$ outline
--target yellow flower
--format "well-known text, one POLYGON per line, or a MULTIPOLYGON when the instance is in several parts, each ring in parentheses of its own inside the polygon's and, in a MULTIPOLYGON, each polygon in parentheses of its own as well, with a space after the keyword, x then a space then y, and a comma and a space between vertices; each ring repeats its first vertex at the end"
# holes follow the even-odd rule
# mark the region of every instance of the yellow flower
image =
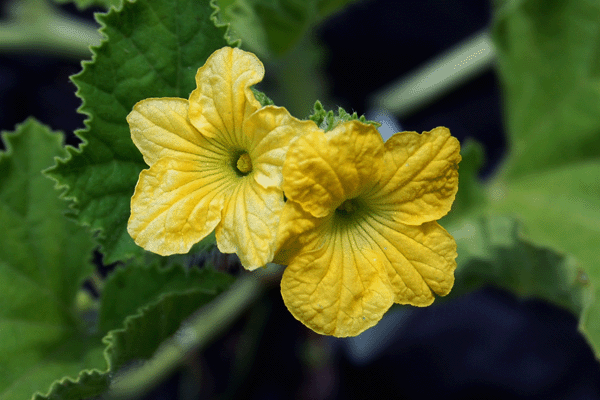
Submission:
POLYGON ((254 54, 227 47, 214 52, 197 72, 196 79, 197 87, 191 94, 189 100, 174 98, 156 98, 143 100, 136 104, 127 118, 133 140, 150 168, 141 172, 131 203, 131 214, 128 224, 128 231, 137 244, 150 251, 163 255, 188 252, 191 246, 215 230, 218 248, 225 253, 236 252, 247 269, 255 269, 272 260, 279 217, 284 204, 281 186, 281 170, 289 144, 302 133, 318 129, 312 121, 300 121, 290 116, 284 108, 269 106, 262 108, 249 87, 261 81, 264 75, 264 67, 254 54))
POLYGON ((341 337, 357 335, 377 323, 393 303, 427 306, 435 300, 432 291, 443 296, 453 287, 456 252, 456 242, 436 221, 449 211, 458 187, 459 144, 446 128, 441 127, 422 134, 411 132, 397 133, 384 143, 375 127, 351 120, 326 133, 317 130, 300 138, 290 146, 283 168, 283 190, 288 199, 281 217, 275 261, 287 265, 282 278, 281 289, 285 304, 295 317, 316 332, 341 337))

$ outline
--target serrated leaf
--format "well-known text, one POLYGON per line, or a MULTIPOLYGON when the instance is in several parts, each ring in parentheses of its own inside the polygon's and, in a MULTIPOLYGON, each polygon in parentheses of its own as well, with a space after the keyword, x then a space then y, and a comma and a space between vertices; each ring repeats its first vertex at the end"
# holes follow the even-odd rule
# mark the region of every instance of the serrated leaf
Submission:
POLYGON ((76 294, 82 281, 93 269, 90 262, 93 244, 88 232, 63 216, 67 204, 59 198, 52 181, 42 174, 42 170, 52 165, 55 156, 64 155, 62 135, 53 133, 32 118, 17 127, 16 133, 3 133, 7 153, 0 153, 0 222, 3 232, 0 242, 0 398, 5 400, 30 398, 36 391, 46 392, 54 380, 67 376, 77 376, 80 370, 104 364, 101 346, 91 346, 88 337, 79 334, 82 328, 75 305, 76 294))
MULTIPOLYGON (((115 372, 125 366, 141 362, 152 357, 162 342, 175 333, 183 321, 199 308, 213 300, 216 296, 228 288, 234 279, 229 275, 207 269, 189 271, 179 266, 164 268, 157 265, 149 267, 137 265, 129 265, 114 272, 106 282, 103 290, 98 329, 101 335, 107 334, 102 340, 105 345, 103 354, 106 361, 100 369, 82 371, 77 380, 67 379, 55 383, 47 397, 42 397, 38 399, 69 399, 78 400, 103 394, 110 384, 115 372)), ((102 350, 99 337, 95 336, 95 349, 102 350)))
POLYGON ((506 289, 519 296, 529 298, 534 297, 542 299, 573 312, 576 316, 581 316, 584 304, 589 300, 591 289, 589 283, 581 279, 581 270, 572 256, 561 254, 551 249, 535 245, 521 237, 519 224, 512 218, 498 216, 463 219, 458 225, 453 225, 450 231, 457 242, 458 250, 456 281, 451 296, 457 296, 485 285, 492 285, 506 289))
POLYGON ((582 271, 588 278, 595 294, 586 307, 581 326, 600 359, 600 282, 600 263, 598 243, 600 242, 600 160, 591 160, 584 162, 561 166, 557 168, 525 176, 519 179, 514 179, 507 183, 499 182, 489 188, 489 195, 493 211, 515 215, 522 221, 525 227, 524 235, 536 243, 543 244, 575 256, 582 271))
POLYGON ((105 262, 110 263, 140 254, 143 250, 134 244, 126 230, 126 226, 130 211, 130 201, 140 171, 146 167, 140 153, 132 142, 126 116, 138 100, 153 97, 174 97, 187 98, 195 86, 194 74, 213 51, 228 44, 225 26, 215 26, 216 11, 212 1, 180 0, 149 0, 132 3, 126 0, 121 11, 111 9, 108 13, 96 16, 102 26, 101 31, 107 38, 99 47, 93 49, 93 61, 83 63, 83 71, 71 78, 78 88, 77 95, 84 101, 79 111, 89 116, 86 122, 87 129, 76 132, 85 142, 81 150, 69 149, 69 158, 58 162, 49 173, 65 188, 64 197, 74 200, 78 222, 100 232, 100 242, 105 253, 105 262))
POLYGON ((186 291, 166 293, 158 300, 141 309, 139 314, 126 318, 124 329, 113 330, 105 337, 104 342, 108 344, 107 355, 113 372, 123 367, 139 361, 148 359, 152 356, 163 341, 175 333, 182 323, 194 312, 214 299, 219 291, 208 292, 201 289, 191 289, 186 291))
POLYGON ((524 0, 516 2, 505 2, 496 14, 493 35, 498 55, 497 59, 504 96, 504 104, 511 152, 503 174, 509 178, 586 159, 599 157, 600 142, 600 3, 591 1, 569 0, 552 1, 542 0, 524 0))
POLYGON ((222 10, 221 16, 224 20, 231 23, 234 31, 243 41, 244 46, 265 58, 274 55, 279 56, 286 52, 295 45, 310 27, 331 14, 341 9, 347 4, 357 0, 222 0, 218 0, 222 10))
POLYGON ((123 322, 127 316, 136 314, 137 310, 141 307, 154 302, 166 294, 176 292, 184 292, 192 290, 210 295, 214 295, 223 291, 232 283, 233 279, 230 275, 217 272, 209 268, 193 268, 186 270, 178 266, 167 268, 130 266, 126 268, 120 268, 111 275, 107 281, 103 291, 99 319, 99 330, 104 332, 121 327, 123 322))

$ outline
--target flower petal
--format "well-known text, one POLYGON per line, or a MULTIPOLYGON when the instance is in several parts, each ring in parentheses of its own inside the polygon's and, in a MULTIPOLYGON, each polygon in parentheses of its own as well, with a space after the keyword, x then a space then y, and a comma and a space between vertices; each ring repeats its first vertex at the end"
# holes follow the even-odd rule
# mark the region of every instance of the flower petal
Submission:
POLYGON ((223 209, 223 214, 221 223, 217 225, 215 233, 219 250, 224 253, 237 253, 245 269, 251 270, 261 267, 272 261, 275 250, 275 239, 281 211, 284 205, 282 191, 278 188, 264 188, 255 182, 252 177, 248 176, 239 180, 232 193, 228 194, 228 199, 223 209))
POLYGON ((448 213, 454 200, 458 187, 458 164, 461 159, 460 152, 460 145, 457 139, 451 136, 449 130, 443 127, 439 127, 431 131, 420 134, 413 132, 404 132, 395 134, 385 143, 384 170, 382 178, 369 198, 370 203, 393 214, 394 220, 407 224, 416 225, 439 219, 448 213))
POLYGON ((283 169, 283 190, 288 198, 300 203, 302 207, 316 217, 326 216, 344 201, 357 195, 368 186, 372 186, 379 178, 381 167, 380 165, 384 147, 380 134, 373 126, 354 121, 350 121, 340 125, 326 134, 321 131, 313 131, 299 138, 289 149, 283 169))
POLYGON ((282 211, 278 229, 276 245, 276 253, 273 262, 285 265, 289 265, 293 259, 306 245, 310 243, 312 247, 321 247, 327 239, 326 225, 322 224, 322 218, 316 218, 302 208, 300 204, 288 199, 282 211))
POLYGON ((265 188, 273 186, 281 187, 282 179, 282 167, 290 144, 297 138, 304 134, 318 130, 317 125, 312 121, 301 121, 291 116, 284 107, 267 106, 253 113, 244 123, 244 131, 249 138, 250 144, 249 151, 254 168, 254 179, 265 188))
POLYGON ((225 47, 214 52, 196 74, 197 87, 190 95, 189 121, 206 137, 214 137, 218 135, 224 135, 229 137, 231 143, 237 143, 244 134, 242 129, 244 120, 261 107, 251 90, 251 86, 261 81, 264 75, 264 66, 254 54, 235 48, 225 47))
POLYGON ((387 271, 390 283, 395 293, 395 303, 410 304, 418 306, 425 306, 431 304, 434 299, 432 291, 442 296, 448 294, 454 284, 454 272, 456 268, 456 244, 451 235, 436 222, 425 223, 419 226, 410 226, 390 220, 378 214, 373 214, 360 221, 360 227, 378 247, 380 257, 388 260, 387 271))
POLYGON ((201 164, 197 162, 172 158, 161 158, 148 169, 141 172, 131 203, 131 214, 128 224, 128 231, 136 243, 145 249, 161 255, 168 255, 188 252, 192 245, 198 242, 210 233, 221 220, 221 212, 225 199, 225 194, 231 186, 231 181, 225 173, 209 164, 201 164))
POLYGON ((197 130, 191 125, 187 117, 188 113, 188 100, 176 98, 154 98, 140 101, 134 106, 132 112, 126 117, 130 127, 132 140, 141 152, 146 163, 151 167, 160 157, 170 157, 188 160, 197 160, 199 154, 203 153, 202 147, 206 145, 207 140, 201 136, 197 130))
POLYGON ((294 317, 316 332, 339 337, 355 336, 377 323, 393 303, 393 295, 386 275, 381 263, 370 249, 368 239, 354 230, 332 225, 334 218, 330 216, 322 219, 321 223, 330 225, 326 228, 330 233, 325 244, 308 252, 306 247, 284 271, 281 283, 282 296, 287 307, 294 317))

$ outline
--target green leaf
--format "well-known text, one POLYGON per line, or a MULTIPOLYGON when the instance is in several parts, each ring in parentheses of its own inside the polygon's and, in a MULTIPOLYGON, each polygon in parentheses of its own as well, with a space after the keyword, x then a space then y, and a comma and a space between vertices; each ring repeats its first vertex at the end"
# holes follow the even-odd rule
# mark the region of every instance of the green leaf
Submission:
POLYGON ((521 237, 519 224, 513 218, 495 216, 491 217, 465 218, 457 225, 453 225, 451 232, 457 242, 458 254, 455 286, 451 293, 453 297, 486 285, 492 285, 506 289, 522 297, 534 297, 542 299, 573 312, 576 316, 581 316, 584 305, 588 301, 592 291, 589 283, 582 278, 582 271, 573 257, 561 254, 551 249, 535 245, 521 237))
POLYGON ((509 178, 586 159, 597 158, 600 145, 600 3, 593 1, 567 0, 525 0, 504 2, 497 12, 493 33, 498 56, 498 63, 504 96, 504 105, 511 152, 503 175, 509 178))
POLYGON ((576 256, 578 266, 590 281, 595 293, 594 297, 587 306, 581 328, 586 334, 600 359, 600 292, 600 261, 598 244, 600 236, 600 160, 590 160, 559 167, 514 179, 508 183, 498 182, 489 188, 489 197, 493 211, 514 215, 522 221, 525 228, 524 235, 533 241, 576 256))
POLYGON ((590 285, 592 294, 584 306, 580 326, 600 360, 600 261, 598 245, 600 233, 600 162, 598 158, 600 143, 600 3, 574 0, 524 0, 499 2, 494 30, 500 75, 504 90, 506 117, 510 142, 510 153, 505 167, 500 175, 490 184, 488 192, 491 211, 513 215, 523 222, 525 237, 531 241, 575 256, 578 264, 579 278, 590 285))
MULTIPOLYGON (((157 265, 150 267, 130 265, 114 272, 106 282, 102 295, 98 328, 100 334, 107 335, 101 340, 105 345, 103 354, 106 361, 100 371, 82 371, 77 381, 66 380, 55 384, 47 398, 56 399, 82 399, 103 394, 111 383, 112 377, 122 368, 151 358, 163 341, 170 337, 191 314, 214 299, 219 294, 228 288, 233 280, 232 276, 207 269, 197 269, 187 270, 178 266, 164 268, 157 265)), ((96 335, 96 345, 100 344, 100 339, 96 335)))
POLYGON ((102 304, 99 317, 99 328, 102 333, 120 327, 127 316, 136 314, 138 309, 146 304, 153 303, 166 294, 174 292, 184 292, 192 290, 214 296, 224 290, 232 283, 233 279, 230 275, 217 272, 209 268, 193 268, 186 270, 178 266, 168 268, 130 266, 126 268, 120 268, 111 275, 107 281, 102 294, 102 304))
POLYGON ((477 142, 473 140, 469 140, 465 144, 461 144, 461 153, 462 159, 459 164, 459 188, 454 202, 453 202, 451 211, 439 221, 441 225, 451 224, 460 219, 470 215, 476 214, 486 207, 487 201, 484 191, 484 186, 479 180, 478 173, 483 163, 484 155, 483 147, 477 142))
POLYGON ((347 5, 358 0, 318 0, 317 3, 318 13, 321 18, 326 18, 332 14, 337 12, 343 9, 347 5))
POLYGON ((165 294, 157 301, 147 306, 141 310, 140 314, 127 318, 124 329, 111 331, 104 340, 109 346, 107 352, 112 371, 117 371, 121 368, 141 360, 150 359, 162 342, 176 332, 184 321, 194 312, 214 299, 217 293, 208 293, 204 290, 198 289, 191 289, 184 292, 174 292, 165 294))
POLYGON ((225 21, 230 22, 234 31, 243 41, 244 46, 265 58, 274 55, 279 56, 291 49, 301 38, 309 28, 336 11, 340 10, 347 4, 357 0, 218 0, 222 10, 221 16, 225 21))
POLYGON ((69 158, 59 161, 49 173, 65 189, 63 196, 74 201, 74 213, 79 223, 90 226, 92 230, 101 232, 99 240, 105 253, 105 262, 110 263, 141 254, 143 250, 136 245, 125 230, 130 212, 130 201, 140 171, 146 167, 141 155, 131 140, 129 128, 125 118, 137 101, 152 97, 174 97, 187 98, 195 86, 195 75, 197 70, 215 50, 227 45, 226 26, 215 26, 216 10, 212 1, 182 0, 148 0, 132 3, 126 0, 121 10, 112 9, 106 14, 98 15, 97 20, 102 25, 101 32, 108 38, 98 47, 93 49, 93 61, 83 63, 83 71, 71 78, 78 88, 77 95, 84 101, 79 111, 87 115, 86 129, 76 132, 85 142, 80 151, 69 147, 69 158))
POLYGON ((0 398, 5 400, 30 398, 36 391, 46 392, 58 377, 77 376, 82 369, 102 366, 104 361, 101 347, 92 345, 89 338, 80 333, 87 328, 81 322, 75 301, 82 280, 92 272, 91 253, 93 246, 89 233, 63 216, 67 204, 59 198, 51 180, 44 176, 41 171, 53 164, 55 156, 64 155, 62 134, 51 133, 48 128, 31 119, 16 127, 16 132, 1 135, 8 151, 0 154, 0 223, 3 231, 0 243, 0 398))

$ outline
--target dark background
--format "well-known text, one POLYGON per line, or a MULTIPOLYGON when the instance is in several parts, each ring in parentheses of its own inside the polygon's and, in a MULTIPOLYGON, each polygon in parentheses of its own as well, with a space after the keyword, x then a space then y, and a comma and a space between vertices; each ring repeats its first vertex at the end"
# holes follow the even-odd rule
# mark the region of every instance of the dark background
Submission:
MULTIPOLYGON (((191 354, 185 365, 148 395, 148 399, 236 398, 251 399, 360 399, 383 398, 422 399, 441 397, 448 399, 600 399, 600 367, 587 343, 577 331, 577 320, 570 313, 536 300, 521 300, 499 289, 486 288, 454 300, 422 309, 392 309, 380 324, 356 339, 334 339, 314 334, 294 319, 285 308, 277 287, 273 287, 221 338, 200 354, 191 354)), ((369 95, 491 23, 492 13, 490 2, 469 0, 437 1, 430 0, 414 1, 370 0, 355 4, 320 27, 318 35, 328 49, 326 74, 335 102, 349 110, 365 113, 369 95)), ((80 70, 80 62, 30 54, 1 54, 0 59, 0 130, 13 130, 15 125, 32 115, 53 129, 65 132, 71 145, 79 143, 71 132, 83 126, 84 117, 75 111, 80 102, 68 77, 80 70)), ((473 137, 484 144, 487 155, 482 177, 493 171, 505 151, 500 92, 496 74, 491 69, 437 101, 400 121, 404 130, 426 131, 440 125, 447 126, 460 141, 473 137)), ((80 15, 72 6, 63 6, 65 11, 80 15)), ((83 13, 91 20, 93 10, 83 13)))

